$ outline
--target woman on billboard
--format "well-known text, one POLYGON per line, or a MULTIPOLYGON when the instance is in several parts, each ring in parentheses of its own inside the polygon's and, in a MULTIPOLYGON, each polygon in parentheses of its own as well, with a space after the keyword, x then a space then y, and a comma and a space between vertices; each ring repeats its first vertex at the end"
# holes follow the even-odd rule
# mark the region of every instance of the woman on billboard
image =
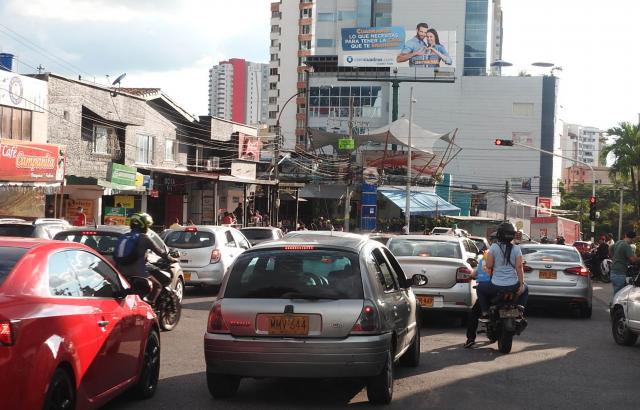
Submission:
POLYGON ((438 34, 435 29, 432 28, 427 30, 426 38, 427 42, 427 53, 426 57, 425 66, 430 67, 439 67, 441 61, 448 65, 452 65, 452 60, 448 53, 446 49, 440 42, 438 34))

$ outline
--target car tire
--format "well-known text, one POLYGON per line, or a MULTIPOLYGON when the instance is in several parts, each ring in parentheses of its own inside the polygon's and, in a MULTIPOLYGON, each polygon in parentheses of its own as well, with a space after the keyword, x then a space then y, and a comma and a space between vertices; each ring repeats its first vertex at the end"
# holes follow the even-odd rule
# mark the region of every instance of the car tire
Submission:
POLYGON ((590 319, 592 316, 592 306, 591 306, 587 304, 580 306, 579 313, 580 318, 586 319, 590 319))
POLYGON ((234 396, 238 390, 241 378, 239 376, 215 374, 207 373, 207 386, 210 393, 214 398, 219 399, 228 398, 234 396))
POLYGON ((141 399, 147 399, 153 397, 157 389, 160 369, 160 339, 157 330, 151 330, 147 338, 144 354, 142 367, 140 371, 139 379, 132 389, 132 392, 135 397, 141 399))
POLYGON ((174 291, 178 297, 179 302, 181 303, 183 299, 185 290, 185 286, 184 282, 182 278, 178 278, 174 291))
POLYGON ((638 335, 631 332, 624 321, 625 317, 622 309, 617 309, 613 315, 612 324, 612 331, 613 337, 615 342, 620 345, 631 346, 635 344, 637 340, 638 335))
POLYGON ((389 350, 381 373, 376 376, 370 378, 367 382, 367 396, 370 403, 377 404, 390 404, 393 395, 394 373, 393 351, 389 350))
POLYGON ((75 409, 76 393, 74 384, 68 372, 62 368, 57 368, 54 373, 48 387, 43 408, 47 410, 75 409))
POLYGON ((401 364, 410 367, 418 367, 420 363, 421 351, 420 326, 419 321, 420 320, 416 319, 416 333, 413 340, 411 345, 403 355, 401 359, 401 364))

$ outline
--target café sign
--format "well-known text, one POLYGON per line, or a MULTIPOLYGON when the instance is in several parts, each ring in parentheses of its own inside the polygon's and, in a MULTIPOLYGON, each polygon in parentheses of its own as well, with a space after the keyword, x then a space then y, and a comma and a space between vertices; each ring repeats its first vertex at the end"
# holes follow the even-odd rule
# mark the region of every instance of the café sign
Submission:
POLYGON ((0 139, 0 180, 5 181, 34 182, 62 182, 64 174, 66 156, 65 154, 66 148, 62 146, 47 144, 38 144, 25 141, 20 141, 4 139, 0 139))

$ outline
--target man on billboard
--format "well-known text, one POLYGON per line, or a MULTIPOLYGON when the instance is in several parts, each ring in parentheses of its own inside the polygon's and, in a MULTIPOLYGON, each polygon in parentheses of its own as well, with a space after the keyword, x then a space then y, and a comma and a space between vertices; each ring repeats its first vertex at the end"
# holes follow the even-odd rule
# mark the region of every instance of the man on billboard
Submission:
POLYGON ((427 50, 428 46, 425 40, 426 40, 427 32, 429 27, 427 23, 421 22, 416 27, 417 32, 416 35, 408 40, 398 56, 396 58, 396 62, 400 63, 408 61, 411 67, 421 63, 417 63, 426 59, 427 50))

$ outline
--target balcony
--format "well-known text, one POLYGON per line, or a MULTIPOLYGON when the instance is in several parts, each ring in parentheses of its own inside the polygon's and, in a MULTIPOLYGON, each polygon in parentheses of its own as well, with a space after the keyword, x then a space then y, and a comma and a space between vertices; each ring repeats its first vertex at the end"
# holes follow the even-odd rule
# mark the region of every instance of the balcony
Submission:
POLYGON ((299 34, 298 36, 298 40, 299 42, 308 41, 312 41, 313 37, 313 35, 311 34, 299 34))
POLYGON ((298 50, 298 57, 306 57, 311 55, 311 50, 298 50))

